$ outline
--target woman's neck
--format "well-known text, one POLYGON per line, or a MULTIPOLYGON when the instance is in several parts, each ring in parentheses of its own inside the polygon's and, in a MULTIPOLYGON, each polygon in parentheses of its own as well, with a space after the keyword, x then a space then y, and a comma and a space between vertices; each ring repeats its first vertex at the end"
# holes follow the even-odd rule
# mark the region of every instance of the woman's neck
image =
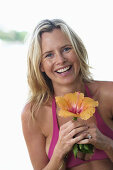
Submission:
POLYGON ((73 92, 78 91, 84 93, 85 93, 85 91, 84 82, 81 80, 76 81, 75 83, 67 85, 66 86, 64 85, 62 86, 61 84, 59 88, 57 87, 56 89, 54 86, 54 90, 55 96, 62 96, 68 93, 75 93, 73 92))

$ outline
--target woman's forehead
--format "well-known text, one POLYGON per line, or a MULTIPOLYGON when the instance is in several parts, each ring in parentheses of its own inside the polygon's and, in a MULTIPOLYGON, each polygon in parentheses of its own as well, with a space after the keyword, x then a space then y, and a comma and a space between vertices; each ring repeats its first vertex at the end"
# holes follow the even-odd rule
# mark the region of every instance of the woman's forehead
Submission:
POLYGON ((41 37, 41 48, 43 49, 47 49, 51 47, 58 46, 62 46, 66 44, 70 44, 70 40, 69 39, 64 32, 63 32, 59 29, 55 29, 51 32, 44 32, 41 37))

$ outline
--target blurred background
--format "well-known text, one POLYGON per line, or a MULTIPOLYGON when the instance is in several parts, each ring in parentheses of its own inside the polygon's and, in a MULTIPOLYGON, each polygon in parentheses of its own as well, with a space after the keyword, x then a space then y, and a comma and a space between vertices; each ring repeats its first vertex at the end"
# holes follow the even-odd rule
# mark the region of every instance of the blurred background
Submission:
POLYGON ((0 109, 0 170, 32 170, 32 168, 28 154, 25 142, 23 137, 21 125, 21 113, 24 106, 26 102, 28 89, 27 84, 26 74, 27 66, 27 53, 29 41, 29 38, 34 28, 40 20, 45 19, 61 18, 69 24, 81 38, 85 45, 88 52, 89 58, 89 62, 93 69, 91 69, 94 79, 99 80, 109 81, 113 81, 113 67, 112 69, 113 57, 113 9, 112 0, 72 0, 68 1, 64 0, 55 0, 57 1, 49 0, 36 0, 38 1, 30 0, 11 0, 7 1, 5 0, 0 2, 0 109))

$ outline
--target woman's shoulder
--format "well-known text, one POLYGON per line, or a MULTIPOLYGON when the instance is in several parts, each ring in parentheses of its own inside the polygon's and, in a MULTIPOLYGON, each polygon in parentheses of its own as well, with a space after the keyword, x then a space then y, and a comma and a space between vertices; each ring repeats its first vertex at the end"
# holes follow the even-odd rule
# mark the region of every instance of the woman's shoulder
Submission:
POLYGON ((97 86, 101 88, 99 89, 105 89, 110 88, 111 89, 112 88, 113 90, 113 81, 94 81, 95 85, 97 85, 97 86))
POLYGON ((94 97, 95 95, 96 97, 105 101, 107 101, 108 104, 108 100, 111 104, 111 100, 113 103, 113 92, 112 94, 113 90, 113 82, 111 81, 93 81, 90 83, 88 83, 88 86, 90 90, 94 97))
POLYGON ((21 119, 23 123, 27 121, 28 121, 31 116, 31 102, 30 102, 26 104, 25 105, 22 110, 21 115, 21 119))
POLYGON ((113 97, 113 92, 112 94, 113 90, 113 82, 111 81, 99 81, 101 82, 96 82, 97 84, 97 86, 99 89, 100 94, 107 97, 111 97, 109 96, 113 97))
POLYGON ((41 119, 39 118, 45 117, 45 113, 49 112, 48 111, 51 107, 51 103, 47 102, 49 103, 43 104, 41 105, 39 109, 38 109, 37 105, 36 108, 33 110, 35 110, 34 113, 34 117, 32 114, 32 108, 34 107, 32 102, 27 102, 29 103, 26 103, 22 111, 21 115, 22 119, 28 120, 29 119, 33 119, 33 116, 35 120, 39 121, 41 119))
POLYGON ((104 94, 111 93, 112 90, 113 92, 113 82, 111 81, 95 81, 95 80, 87 84, 90 90, 91 88, 91 91, 98 91, 100 93, 104 94))
POLYGON ((34 116, 33 118, 31 111, 32 103, 30 102, 28 103, 24 106, 21 116, 22 124, 22 125, 24 128, 28 128, 29 125, 31 127, 29 128, 35 129, 33 128, 38 129, 42 130, 41 131, 44 135, 45 137, 47 133, 46 130, 47 128, 48 130, 48 124, 49 126, 52 120, 52 115, 51 117, 52 112, 51 101, 50 103, 42 104, 42 106, 38 109, 36 109, 34 116))

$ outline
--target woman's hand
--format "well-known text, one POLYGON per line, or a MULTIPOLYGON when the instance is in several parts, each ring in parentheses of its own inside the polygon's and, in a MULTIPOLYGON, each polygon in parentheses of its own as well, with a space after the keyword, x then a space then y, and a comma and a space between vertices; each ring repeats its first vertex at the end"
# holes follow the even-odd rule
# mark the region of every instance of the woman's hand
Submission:
POLYGON ((55 153, 62 157, 63 159, 67 153, 71 150, 74 144, 79 142, 83 140, 86 136, 87 135, 86 130, 88 130, 88 128, 86 124, 83 123, 85 122, 82 122, 71 120, 60 127, 59 136, 58 141, 55 147, 54 152, 55 153))
POLYGON ((108 148, 109 142, 109 138, 105 136, 105 135, 100 132, 95 123, 91 123, 93 124, 89 124, 89 127, 87 131, 87 138, 77 143, 80 144, 88 144, 89 143, 95 146, 95 148, 97 148, 101 150, 106 150, 107 146, 108 148))

